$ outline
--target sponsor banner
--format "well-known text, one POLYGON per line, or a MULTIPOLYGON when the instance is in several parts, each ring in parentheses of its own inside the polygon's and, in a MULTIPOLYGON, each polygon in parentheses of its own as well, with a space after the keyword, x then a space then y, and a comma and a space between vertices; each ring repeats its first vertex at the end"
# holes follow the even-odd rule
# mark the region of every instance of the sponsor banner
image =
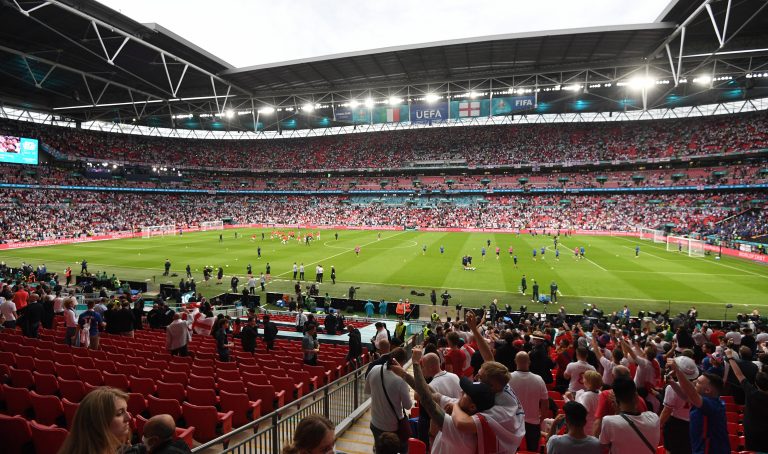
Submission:
POLYGON ((535 109, 535 96, 518 96, 516 97, 494 97, 491 101, 491 115, 507 115, 515 112, 535 109))
POLYGON ((371 110, 365 107, 350 108, 346 107, 335 108, 335 121, 344 122, 352 124, 366 124, 371 122, 371 110))
POLYGON ((448 103, 444 102, 432 104, 412 104, 410 107, 410 121, 413 123, 426 123, 441 122, 448 119, 448 103))

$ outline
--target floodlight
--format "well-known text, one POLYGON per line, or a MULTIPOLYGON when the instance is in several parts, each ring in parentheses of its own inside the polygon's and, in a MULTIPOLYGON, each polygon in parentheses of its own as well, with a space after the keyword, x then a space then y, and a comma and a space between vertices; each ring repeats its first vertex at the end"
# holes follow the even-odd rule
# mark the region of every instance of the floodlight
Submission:
POLYGON ((480 96, 480 93, 475 91, 471 91, 469 94, 469 97, 472 99, 474 99, 480 96))
POLYGON ((229 109, 228 108, 225 112, 225 117, 227 118, 231 118, 235 115, 234 114, 233 110, 229 109))
POLYGON ((258 113, 261 114, 269 114, 274 113, 275 109, 273 107, 269 106, 266 106, 258 110, 258 113))
POLYGON ((353 99, 349 101, 349 107, 353 108, 353 109, 359 106, 360 102, 355 99, 353 99))
POLYGON ((656 84, 656 80, 650 77, 636 77, 629 80, 629 87, 636 89, 647 89, 651 88, 656 84))
POLYGON ((364 102, 365 107, 369 108, 369 109, 373 107, 374 106, 374 102, 372 98, 366 98, 364 102))
POLYGON ((582 88, 581 85, 577 84, 573 84, 571 85, 563 86, 562 88, 563 90, 572 91, 577 91, 581 89, 582 88))
POLYGON ((301 109, 307 112, 312 112, 315 108, 315 106, 310 103, 306 103, 301 109))
POLYGON ((710 84, 712 80, 711 76, 707 75, 703 75, 693 79, 694 83, 696 83, 702 85, 706 85, 710 84))
POLYGON ((440 98, 441 97, 433 93, 429 93, 425 95, 425 98, 424 98, 427 103, 432 103, 438 101, 440 98))
POLYGON ((388 100, 389 105, 397 105, 402 103, 403 101, 403 99, 402 98, 394 97, 390 97, 388 100))

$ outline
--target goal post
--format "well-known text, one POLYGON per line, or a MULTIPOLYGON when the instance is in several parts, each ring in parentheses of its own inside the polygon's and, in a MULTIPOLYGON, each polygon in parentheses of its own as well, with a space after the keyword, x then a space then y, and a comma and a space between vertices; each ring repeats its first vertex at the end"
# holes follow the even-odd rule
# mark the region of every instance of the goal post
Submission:
POLYGON ((216 221, 205 221, 200 223, 200 230, 202 231, 223 230, 224 228, 224 224, 222 220, 218 220, 216 221))
POLYGON ((684 253, 691 257, 704 257, 705 253, 705 242, 703 241, 691 238, 669 235, 666 239, 666 250, 684 253))
POLYGON ((640 233, 640 240, 653 240, 654 243, 666 243, 666 236, 664 231, 655 229, 645 228, 641 228, 640 233))
POLYGON ((168 225, 143 226, 141 229, 141 238, 149 238, 157 236, 176 235, 177 233, 176 225, 172 224, 168 225))

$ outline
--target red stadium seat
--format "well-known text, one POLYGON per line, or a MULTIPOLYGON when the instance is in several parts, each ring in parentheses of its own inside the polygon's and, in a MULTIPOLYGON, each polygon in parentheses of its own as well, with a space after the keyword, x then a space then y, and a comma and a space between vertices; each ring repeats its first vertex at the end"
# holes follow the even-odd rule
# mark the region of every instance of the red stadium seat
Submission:
POLYGON ((170 383, 177 383, 186 386, 188 381, 188 377, 187 373, 183 372, 175 372, 166 370, 163 374, 163 381, 170 383))
POLYGON ((130 379, 130 391, 144 395, 145 397, 154 394, 156 389, 155 380, 150 378, 146 378, 131 376, 130 379))
POLYGON ((58 397, 49 395, 40 395, 33 391, 30 394, 30 398, 34 414, 34 419, 41 424, 48 425, 62 424, 64 421, 64 410, 61 401, 58 397))
MULTIPOLYGON (((229 411, 233 412, 233 427, 239 427, 253 420, 258 419, 261 415, 261 400, 254 402, 249 400, 248 394, 243 393, 237 394, 229 393, 225 391, 220 391, 219 395, 221 408, 224 411, 229 411)), ((254 426, 254 434, 259 427, 254 426)))
POLYGON ((128 411, 133 415, 139 415, 144 413, 148 408, 148 404, 145 396, 139 393, 132 392, 128 394, 128 399, 127 403, 128 407, 128 411))
POLYGON ((31 389, 34 387, 34 378, 33 374, 31 370, 22 369, 18 369, 14 367, 10 367, 9 371, 10 383, 13 387, 31 389))
POLYGON ((426 454, 426 446, 424 442, 418 439, 412 438, 408 438, 408 454, 426 454))
POLYGON ((157 382, 156 393, 157 396, 163 399, 172 399, 176 400, 180 402, 186 400, 186 394, 184 385, 177 383, 167 383, 161 381, 157 382))
POLYGON ((285 399, 285 391, 276 391, 275 387, 271 384, 263 385, 251 383, 247 383, 246 388, 250 401, 261 401, 262 411, 263 414, 268 414, 279 408, 283 407, 286 404, 285 399))
POLYGON ((241 373, 237 370, 216 370, 216 379, 235 380, 240 379, 241 373))
POLYGON ((29 370, 30 372, 35 370, 34 356, 16 355, 15 359, 16 363, 15 368, 20 369, 29 370))
POLYGON ((79 375, 77 366, 70 364, 63 364, 55 363, 55 369, 57 377, 69 380, 79 380, 79 375))
MULTIPOLYGON (((170 399, 163 399, 150 395, 147 398, 149 412, 152 417, 159 414, 170 414, 175 420, 179 420, 182 415, 182 408, 178 400, 170 399)), ((192 424, 191 422, 187 421, 188 425, 192 424)))
POLYGON ((9 416, 4 414, 0 414, 0 440, 2 440, 3 448, 7 453, 23 453, 30 452, 33 447, 32 442, 32 434, 27 420, 20 416, 9 416))
POLYGON ((219 402, 219 398, 214 389, 202 389, 191 387, 186 387, 187 395, 187 402, 201 406, 218 406, 219 402))
POLYGON ((47 374, 39 373, 37 371, 33 373, 35 386, 35 390, 38 394, 45 395, 54 395, 58 393, 58 381, 55 375, 51 374, 47 374))
POLYGON ((79 403, 87 393, 84 384, 79 380, 66 380, 59 377, 59 391, 62 398, 65 398, 74 403, 79 403))
POLYGON ((274 386, 276 390, 280 390, 285 392, 286 403, 289 403, 303 396, 303 391, 304 383, 300 382, 297 383, 292 377, 280 377, 270 376, 269 379, 270 383, 274 386))
POLYGON ((40 424, 34 421, 30 421, 30 427, 36 454, 57 454, 68 434, 68 430, 52 426, 48 426, 40 424))
POLYGON ((95 369, 87 369, 82 367, 78 367, 78 371, 80 379, 85 383, 89 384, 93 386, 103 386, 104 382, 102 374, 99 370, 95 369))
POLYGON ((130 382, 127 376, 122 374, 115 374, 107 372, 103 372, 104 385, 107 386, 122 390, 126 392, 130 390, 130 382))
POLYGON ((203 389, 216 389, 216 379, 212 376, 198 376, 190 373, 189 377, 188 386, 191 387, 203 389))
POLYGON ((16 388, 3 383, 2 388, 6 406, 6 413, 12 416, 17 415, 25 417, 28 415, 32 407, 31 404, 30 391, 26 388, 16 388))
POLYGON ((36 358, 34 360, 35 371, 40 373, 47 374, 56 374, 55 363, 51 360, 44 360, 36 358))
POLYGON ((151 368, 139 367, 139 376, 146 378, 150 378, 156 381, 162 380, 162 373, 161 369, 151 368))
MULTIPOLYGON (((232 422, 233 412, 219 413, 215 406, 199 406, 184 402, 183 407, 184 418, 187 424, 195 427, 194 439, 199 442, 204 443, 232 431, 232 422)), ((224 448, 228 448, 228 441, 224 441, 224 448)))
POLYGON ((229 380, 219 379, 217 383, 219 391, 225 391, 229 393, 242 393, 245 389, 245 385, 240 379, 236 380, 229 380))
POLYGON ((61 401, 64 412, 65 419, 67 428, 71 428, 75 413, 79 407, 79 403, 75 403, 71 402, 65 398, 60 400, 61 401))

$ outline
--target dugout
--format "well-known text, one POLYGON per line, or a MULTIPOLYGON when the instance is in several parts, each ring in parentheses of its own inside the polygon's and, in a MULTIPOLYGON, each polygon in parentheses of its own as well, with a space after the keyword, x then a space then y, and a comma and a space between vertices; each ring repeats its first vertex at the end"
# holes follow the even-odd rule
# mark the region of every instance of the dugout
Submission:
MULTIPOLYGON (((356 312, 364 312, 364 307, 368 300, 355 299, 351 300, 346 298, 335 298, 331 297, 331 308, 344 312, 348 312, 350 307, 356 312)), ((284 293, 267 292, 266 297, 267 304, 275 305, 277 301, 283 299, 284 293)), ((387 302, 387 316, 396 317, 397 315, 396 310, 397 302, 387 302)), ((419 315, 419 305, 411 303, 412 311, 410 319, 418 319, 419 315)), ((325 304, 325 297, 320 295, 314 297, 318 309, 322 309, 325 304)), ((379 315, 378 306, 379 302, 372 300, 375 307, 375 315, 379 315)), ((295 295, 289 295, 292 299, 295 295)))

